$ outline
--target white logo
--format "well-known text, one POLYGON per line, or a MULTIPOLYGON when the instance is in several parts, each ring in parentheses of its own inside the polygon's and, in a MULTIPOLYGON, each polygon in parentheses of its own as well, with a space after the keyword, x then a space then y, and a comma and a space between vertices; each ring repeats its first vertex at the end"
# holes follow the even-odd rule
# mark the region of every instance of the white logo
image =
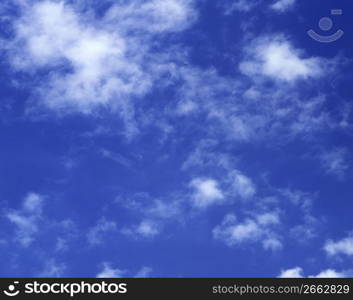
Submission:
MULTIPOLYGON (((322 43, 330 43, 334 42, 338 40, 344 35, 344 31, 340 29, 334 33, 330 35, 321 35, 317 33, 313 30, 312 29, 307 32, 310 37, 315 40, 322 43)), ((319 20, 319 27, 323 32, 327 32, 333 28, 333 22, 331 18, 327 17, 324 17, 319 20)), ((331 11, 331 15, 342 15, 343 11, 340 9, 332 9, 331 11)))
POLYGON ((15 281, 14 284, 9 285, 8 287, 8 291, 6 290, 3 291, 5 295, 9 296, 11 297, 16 296, 21 292, 17 290, 16 291, 15 284, 16 284, 20 283, 17 281, 15 281))

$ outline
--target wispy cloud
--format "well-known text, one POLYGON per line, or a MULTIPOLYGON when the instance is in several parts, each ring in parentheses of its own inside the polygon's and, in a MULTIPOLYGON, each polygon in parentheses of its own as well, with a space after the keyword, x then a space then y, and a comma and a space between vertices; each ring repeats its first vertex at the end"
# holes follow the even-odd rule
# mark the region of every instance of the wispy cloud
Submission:
POLYGON ((114 268, 111 263, 105 262, 101 265, 102 270, 95 276, 98 278, 118 278, 125 277, 144 278, 149 277, 149 276, 153 271, 153 269, 145 266, 138 270, 136 274, 132 276, 128 274, 130 273, 130 271, 124 270, 118 268, 114 268))
POLYGON ((347 157, 347 153, 346 149, 342 148, 338 148, 340 149, 335 149, 331 151, 325 151, 319 156, 320 162, 321 160, 322 167, 327 174, 333 175, 337 177, 339 179, 343 179, 345 176, 346 172, 349 168, 349 163, 347 157))
POLYGON ((37 275, 37 277, 57 278, 65 276, 64 275, 64 273, 67 268, 67 266, 66 265, 62 263, 58 263, 56 260, 52 259, 51 259, 46 262, 44 267, 37 275))
POLYGON ((286 12, 288 10, 293 7, 296 2, 296 0, 276 0, 271 6, 272 9, 280 13, 286 12))
POLYGON ((114 221, 110 221, 103 217, 99 220, 95 226, 90 229, 89 230, 87 236, 88 243, 93 246, 101 244, 105 235, 110 232, 114 232, 117 230, 117 226, 115 222, 114 221))
POLYGON ((29 193, 25 198, 22 205, 22 208, 18 210, 14 210, 7 213, 7 217, 9 221, 15 225, 16 229, 15 239, 20 242, 24 246, 29 246, 34 240, 37 233, 39 229, 39 222, 41 218, 44 199, 44 196, 36 193, 29 193))
POLYGON ((282 244, 273 227, 280 224, 280 219, 278 213, 265 213, 257 215, 255 218, 248 218, 243 221, 238 221, 235 215, 229 214, 225 217, 221 224, 214 228, 213 233, 214 238, 223 241, 227 245, 231 247, 234 246, 240 246, 244 244, 260 242, 263 245, 264 249, 277 250, 282 248, 282 244))
POLYGON ((337 241, 329 240, 327 241, 324 247, 324 249, 328 255, 332 256, 341 254, 351 256, 353 255, 353 237, 350 236, 337 241))
POLYGON ((117 268, 113 268, 109 263, 106 262, 102 264, 102 270, 95 276, 98 278, 119 278, 123 277, 126 273, 126 271, 117 268))

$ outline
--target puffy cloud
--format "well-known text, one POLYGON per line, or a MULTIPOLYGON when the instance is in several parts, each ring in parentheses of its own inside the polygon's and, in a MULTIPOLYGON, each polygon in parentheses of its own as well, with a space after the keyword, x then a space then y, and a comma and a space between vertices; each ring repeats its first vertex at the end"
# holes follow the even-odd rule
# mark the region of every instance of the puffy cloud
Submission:
POLYGON ((249 55, 253 58, 243 61, 240 65, 240 70, 244 73, 250 76, 260 75, 274 79, 287 82, 292 82, 299 79, 306 79, 312 77, 317 77, 321 75, 323 71, 322 62, 319 58, 313 57, 304 57, 300 50, 294 48, 290 42, 286 38, 278 36, 258 39, 254 43, 248 50, 249 55))
POLYGON ((238 246, 245 243, 261 242, 264 248, 270 250, 277 250, 282 248, 282 244, 273 229, 273 226, 281 223, 277 213, 265 213, 257 215, 255 218, 247 218, 242 222, 238 222, 236 216, 232 214, 227 215, 222 222, 222 223, 214 228, 213 233, 214 238, 222 241, 229 246, 238 246))
POLYGON ((25 198, 22 205, 22 208, 18 210, 14 210, 7 213, 7 219, 16 226, 16 232, 15 239, 20 242, 24 246, 29 246, 34 240, 34 238, 38 231, 38 223, 41 218, 44 196, 34 193, 29 193, 25 198))
POLYGON ((331 240, 327 241, 324 247, 325 252, 330 255, 335 255, 344 254, 349 256, 353 255, 353 237, 347 237, 335 242, 331 240))
MULTIPOLYGON (((307 276, 310 278, 342 278, 349 277, 350 272, 347 271, 341 272, 331 269, 327 269, 322 271, 318 274, 316 275, 307 276)), ((303 273, 303 269, 300 267, 295 267, 295 268, 284 270, 283 269, 278 277, 281 278, 301 278, 305 277, 303 273)))
POLYGON ((156 80, 171 67, 174 56, 165 49, 158 51, 158 36, 168 33, 181 31, 188 27, 197 17, 191 0, 158 0, 121 2, 113 4, 103 16, 95 16, 84 13, 88 8, 82 9, 77 5, 64 1, 51 1, 47 0, 23 5, 20 16, 13 24, 15 35, 8 52, 11 63, 17 70, 38 75, 43 83, 42 85, 36 84, 32 89, 37 99, 41 99, 42 104, 60 114, 79 112, 87 114, 96 113, 106 109, 120 114, 126 125, 126 134, 131 137, 138 131, 134 119, 135 110, 133 100, 148 93, 156 80), (149 49, 153 46, 154 50, 149 49))
POLYGON ((115 269, 108 263, 103 263, 103 269, 95 276, 98 278, 119 278, 123 277, 126 272, 126 271, 121 270, 116 268, 115 269))
POLYGON ((278 12, 282 13, 293 7, 296 2, 296 0, 276 0, 271 6, 272 9, 278 12))
POLYGON ((87 235, 87 238, 90 245, 98 245, 102 243, 103 236, 107 233, 112 231, 116 231, 117 227, 115 222, 113 221, 109 221, 105 218, 103 216, 94 227, 90 229, 87 235))
POLYGON ((304 277, 303 274, 303 269, 299 267, 295 267, 295 268, 284 270, 283 269, 278 277, 283 278, 300 278, 304 277))
POLYGON ((157 224, 153 222, 148 220, 145 220, 141 222, 136 229, 136 233, 137 233, 145 237, 152 237, 156 235, 160 232, 159 228, 157 224))
POLYGON ((190 185, 195 191, 192 198, 194 206, 200 208, 204 208, 218 203, 223 202, 224 196, 222 191, 219 187, 219 185, 217 181, 213 179, 207 178, 196 178, 191 181, 190 185))
POLYGON ((267 37, 267 38, 256 40, 254 47, 247 49, 252 57, 252 60, 243 61, 240 65, 240 70, 249 76, 260 75, 279 80, 290 82, 300 79, 306 79, 312 77, 318 77, 322 72, 322 68, 320 58, 312 57, 307 58, 303 56, 300 50, 294 48, 290 42, 283 37, 267 37))
POLYGON ((319 278, 343 278, 348 276, 348 274, 344 272, 338 272, 332 269, 328 269, 326 270, 320 272, 320 273, 312 277, 319 278))
POLYGON ((97 29, 92 25, 85 23, 83 18, 70 6, 60 2, 45 1, 33 4, 17 24, 17 39, 23 43, 25 51, 21 50, 14 59, 14 64, 21 69, 35 69, 47 67, 55 68, 48 83, 48 88, 42 87, 42 96, 46 105, 54 109, 61 109, 69 107, 88 113, 97 105, 103 105, 111 101, 113 96, 119 97, 133 93, 141 93, 149 84, 149 79, 144 77, 142 72, 138 66, 126 60, 126 41, 116 33, 97 29), (66 65, 68 69, 67 73, 63 69, 66 65))

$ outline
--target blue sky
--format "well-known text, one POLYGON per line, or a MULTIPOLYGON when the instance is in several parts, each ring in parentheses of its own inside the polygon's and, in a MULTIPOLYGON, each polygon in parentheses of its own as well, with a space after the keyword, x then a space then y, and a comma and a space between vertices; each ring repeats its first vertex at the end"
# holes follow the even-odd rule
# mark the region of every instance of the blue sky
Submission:
POLYGON ((129 0, 34 1, 13 0, 1 2, 0 179, 0 277, 226 277, 351 277, 353 273, 352 173, 352 34, 351 1, 310 0, 129 0), (344 35, 332 43, 320 43, 307 35, 311 28, 324 37, 343 29, 344 35), (330 17, 334 24, 329 31, 322 30, 317 23, 323 17, 330 17), (331 9, 342 9, 342 15, 331 15, 331 9))

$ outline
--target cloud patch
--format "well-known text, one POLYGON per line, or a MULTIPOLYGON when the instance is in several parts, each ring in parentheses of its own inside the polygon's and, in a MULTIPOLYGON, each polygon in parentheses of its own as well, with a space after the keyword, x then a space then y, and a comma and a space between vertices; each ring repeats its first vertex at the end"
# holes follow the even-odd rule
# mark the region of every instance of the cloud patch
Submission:
MULTIPOLYGON (((320 272, 316 275, 307 276, 310 278, 342 278, 349 277, 351 273, 351 272, 346 271, 342 272, 339 272, 333 269, 327 269, 320 272)), ((304 278, 304 272, 302 268, 300 267, 296 267, 290 269, 282 270, 279 276, 277 277, 282 278, 304 278)))
POLYGON ((337 255, 343 254, 349 256, 353 256, 353 236, 348 236, 350 237, 347 237, 337 241, 329 240, 325 243, 324 249, 328 255, 332 256, 337 255))
POLYGON ((213 229, 213 238, 223 241, 227 245, 231 247, 251 243, 262 243, 263 248, 267 250, 277 250, 282 248, 282 244, 274 230, 274 226, 279 225, 280 221, 279 215, 276 213, 265 213, 257 215, 255 218, 248 218, 241 222, 237 218, 234 214, 230 214, 226 215, 221 224, 217 226, 213 229))
POLYGON ((293 7, 295 5, 296 1, 297 0, 276 0, 271 6, 272 9, 279 13, 283 13, 287 11, 293 7))
POLYGON ((322 61, 316 57, 306 57, 300 50, 295 48, 288 39, 280 36, 274 36, 259 39, 254 42, 252 46, 247 49, 248 54, 251 58, 242 62, 240 65, 240 70, 245 74, 249 76, 257 76, 261 75, 273 79, 286 82, 293 82, 299 79, 305 79, 319 77, 323 72, 322 61))
POLYGON ((224 196, 222 191, 219 186, 219 184, 216 180, 209 178, 196 178, 191 181, 190 186, 194 189, 194 193, 192 199, 194 206, 198 208, 205 208, 209 206, 223 202, 224 196))
POLYGON ((29 193, 23 200, 22 208, 18 210, 9 211, 6 215, 7 219, 16 227, 16 231, 15 238, 20 244, 24 246, 28 246, 34 241, 35 237, 39 230, 39 222, 41 218, 44 199, 44 196, 36 193, 29 193))

